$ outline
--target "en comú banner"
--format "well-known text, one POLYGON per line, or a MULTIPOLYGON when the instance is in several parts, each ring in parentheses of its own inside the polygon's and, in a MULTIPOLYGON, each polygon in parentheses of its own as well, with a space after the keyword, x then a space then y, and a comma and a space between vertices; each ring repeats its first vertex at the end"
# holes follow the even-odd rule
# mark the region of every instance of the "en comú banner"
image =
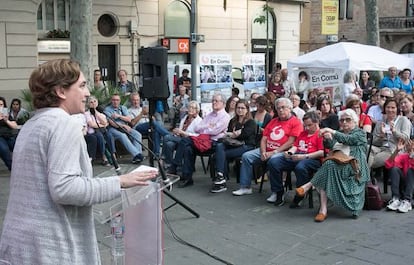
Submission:
POLYGON ((338 33, 338 13, 339 15, 338 6, 338 0, 322 0, 322 30, 321 34, 326 35, 337 35, 338 33))

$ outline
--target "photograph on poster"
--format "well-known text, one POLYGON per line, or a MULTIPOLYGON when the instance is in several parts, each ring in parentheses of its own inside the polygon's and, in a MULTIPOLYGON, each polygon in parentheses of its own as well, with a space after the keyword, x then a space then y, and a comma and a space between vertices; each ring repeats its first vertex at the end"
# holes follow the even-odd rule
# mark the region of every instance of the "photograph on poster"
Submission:
POLYGON ((232 71, 232 62, 230 54, 201 54, 199 59, 200 67, 200 79, 201 103, 210 103, 212 97, 215 93, 219 93, 223 94, 228 98, 231 94, 231 89, 233 80, 231 75, 232 71))

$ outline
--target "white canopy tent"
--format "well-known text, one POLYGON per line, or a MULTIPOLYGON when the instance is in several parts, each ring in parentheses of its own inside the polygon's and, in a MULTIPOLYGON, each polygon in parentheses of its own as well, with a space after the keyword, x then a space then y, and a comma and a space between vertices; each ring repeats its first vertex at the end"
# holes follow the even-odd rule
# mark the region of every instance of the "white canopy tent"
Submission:
POLYGON ((359 77, 359 72, 363 70, 372 71, 387 71, 389 67, 394 66, 401 70, 405 68, 413 69, 414 63, 414 59, 407 56, 398 54, 382 48, 375 46, 364 45, 356 43, 346 42, 342 42, 335 44, 326 46, 288 61, 287 66, 290 78, 296 82, 298 81, 298 72, 305 71, 309 77, 310 88, 317 88, 326 90, 333 95, 335 103, 343 101, 342 89, 343 83, 343 77, 346 71, 353 70, 359 77))
POLYGON ((385 71, 391 66, 395 66, 400 70, 407 68, 413 69, 414 63, 414 59, 376 46, 364 45, 356 43, 346 42, 342 42, 335 44, 326 46, 290 60, 287 63, 288 72, 292 73, 292 70, 296 68, 328 68, 341 69, 343 73, 348 70, 352 70, 358 72, 362 70, 385 71))

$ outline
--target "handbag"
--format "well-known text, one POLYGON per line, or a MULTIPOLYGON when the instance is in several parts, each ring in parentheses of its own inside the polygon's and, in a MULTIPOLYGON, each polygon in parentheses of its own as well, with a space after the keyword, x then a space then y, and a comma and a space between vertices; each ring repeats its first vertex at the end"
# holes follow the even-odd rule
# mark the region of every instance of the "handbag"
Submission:
POLYGON ((359 163, 357 159, 351 156, 346 155, 343 151, 338 150, 334 150, 330 152, 326 158, 323 158, 323 162, 324 162, 328 160, 332 160, 336 163, 342 165, 346 164, 350 164, 354 171, 356 180, 359 181, 360 177, 359 163))
POLYGON ((245 144, 245 142, 243 141, 238 140, 230 137, 228 136, 224 136, 226 137, 221 138, 221 142, 225 144, 226 146, 235 147, 239 147, 245 144))
POLYGON ((211 149, 212 145, 211 141, 210 136, 209 134, 200 134, 197 136, 190 136, 191 139, 193 143, 193 145, 198 151, 202 152, 209 151, 207 150, 211 149))
POLYGON ((365 196, 364 209, 369 210, 381 210, 384 205, 384 202, 381 196, 380 188, 379 187, 375 178, 372 178, 372 181, 369 181, 366 185, 365 196))

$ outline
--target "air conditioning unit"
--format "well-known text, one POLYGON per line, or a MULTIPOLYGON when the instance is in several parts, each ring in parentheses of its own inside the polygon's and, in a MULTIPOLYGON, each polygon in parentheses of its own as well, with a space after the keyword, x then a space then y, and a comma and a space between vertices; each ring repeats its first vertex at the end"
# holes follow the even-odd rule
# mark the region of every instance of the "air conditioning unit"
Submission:
POLYGON ((338 36, 336 35, 327 35, 327 42, 338 42, 338 36))

